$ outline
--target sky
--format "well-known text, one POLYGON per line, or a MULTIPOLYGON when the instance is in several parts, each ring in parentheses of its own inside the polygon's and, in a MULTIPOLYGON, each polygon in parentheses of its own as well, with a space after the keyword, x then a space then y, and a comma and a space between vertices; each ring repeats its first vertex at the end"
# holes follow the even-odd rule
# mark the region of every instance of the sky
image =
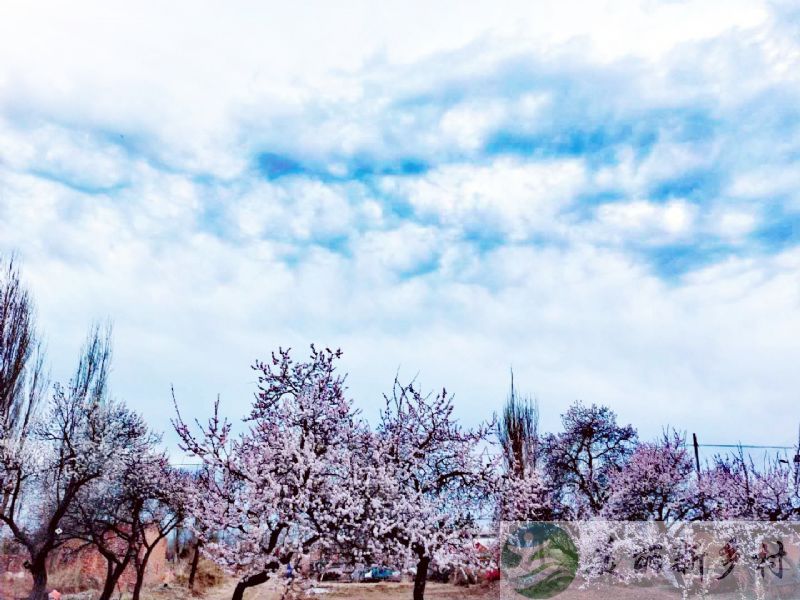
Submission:
POLYGON ((304 355, 309 344, 343 348, 350 395, 368 418, 374 419, 395 376, 454 394, 458 418, 473 425, 502 407, 512 366, 519 389, 539 398, 543 429, 553 430, 571 401, 606 404, 651 439, 667 425, 698 434, 701 442, 792 445, 797 439, 800 405, 800 11, 794 1, 691 0, 610 2, 531 1, 155 2, 6 2, 0 22, 0 253, 17 253, 36 299, 54 379, 68 380, 90 322, 111 319, 114 325, 113 394, 139 409, 170 444, 171 385, 184 413, 204 418, 218 393, 227 416, 243 415, 257 386, 250 365, 281 345, 304 355))

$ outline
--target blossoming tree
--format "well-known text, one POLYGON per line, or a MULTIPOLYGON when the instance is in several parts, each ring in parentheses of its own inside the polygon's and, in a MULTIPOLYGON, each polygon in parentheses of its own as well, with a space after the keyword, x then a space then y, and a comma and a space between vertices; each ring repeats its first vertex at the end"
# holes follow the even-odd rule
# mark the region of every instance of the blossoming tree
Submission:
POLYGON ((577 401, 562 415, 563 431, 556 434, 548 434, 544 440, 545 465, 549 476, 560 489, 562 502, 572 507, 577 517, 597 515, 602 511, 611 491, 609 484, 611 476, 625 463, 632 453, 637 443, 637 432, 631 425, 618 425, 615 413, 605 406, 586 406, 577 401))
POLYGON ((246 589, 265 582, 315 547, 334 544, 348 528, 358 504, 352 493, 352 448, 364 434, 363 425, 344 393, 344 379, 335 372, 335 362, 341 355, 340 351, 316 350, 313 346, 308 362, 295 362, 287 350, 279 350, 268 363, 258 362, 254 367, 259 376, 259 390, 239 434, 233 434, 232 424, 219 417, 218 402, 210 421, 195 434, 178 414, 174 423, 184 450, 202 460, 202 468, 189 509, 198 524, 196 530, 204 551, 240 578, 233 593, 233 600, 241 600, 246 589))
POLYGON ((637 446, 629 460, 610 476, 610 495, 602 511, 603 516, 610 519, 671 521, 687 519, 690 515, 694 466, 687 450, 684 438, 676 432, 664 433, 663 439, 656 443, 642 443, 637 446))
POLYGON ((95 549, 106 561, 106 576, 99 600, 110 598, 123 572, 130 567, 136 574, 133 595, 134 600, 140 595, 147 565, 154 549, 180 522, 183 516, 184 476, 170 465, 165 455, 153 452, 152 445, 157 439, 153 436, 148 447, 142 447, 142 453, 126 457, 125 462, 80 491, 64 519, 63 532, 73 540, 67 552, 80 554, 88 549, 95 549))
POLYGON ((497 465, 483 452, 494 424, 488 424, 472 429, 463 428, 454 417, 452 397, 445 390, 435 395, 424 395, 415 384, 403 385, 395 382, 392 394, 386 397, 386 403, 376 434, 378 449, 372 468, 377 484, 369 494, 374 522, 372 543, 384 555, 403 562, 410 561, 415 565, 413 600, 423 600, 429 568, 433 560, 443 566, 470 562, 479 517, 491 498, 497 465))

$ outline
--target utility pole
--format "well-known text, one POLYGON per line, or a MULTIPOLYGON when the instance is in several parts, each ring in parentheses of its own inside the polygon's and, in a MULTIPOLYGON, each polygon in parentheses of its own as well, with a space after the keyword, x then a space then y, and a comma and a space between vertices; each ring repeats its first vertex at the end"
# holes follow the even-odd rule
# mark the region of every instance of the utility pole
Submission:
POLYGON ((794 485, 796 491, 800 482, 800 425, 798 428, 798 442, 794 459, 794 485))
POLYGON ((693 443, 695 459, 697 474, 699 478, 700 472, 699 446, 696 433, 693 433, 693 443))

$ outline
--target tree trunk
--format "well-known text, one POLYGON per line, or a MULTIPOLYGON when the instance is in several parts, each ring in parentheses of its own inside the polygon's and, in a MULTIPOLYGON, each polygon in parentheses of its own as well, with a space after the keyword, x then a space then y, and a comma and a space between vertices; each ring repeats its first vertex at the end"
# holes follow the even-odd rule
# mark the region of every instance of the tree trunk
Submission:
POLYGON ((427 581, 428 569, 430 562, 430 558, 426 556, 420 558, 418 562, 415 577, 413 595, 413 600, 424 600, 425 589, 427 581))
POLYGON ((113 593, 114 587, 116 582, 114 578, 114 564, 111 560, 107 560, 107 564, 106 577, 102 591, 99 600, 109 600, 113 593))
POLYGON ((246 589, 266 582, 269 578, 269 571, 263 571, 261 572, 247 577, 239 581, 236 586, 231 600, 243 600, 243 596, 246 589))
POLYGON ((107 558, 107 573, 106 578, 102 592, 98 600, 110 600, 113 595, 116 585, 126 568, 129 561, 128 558, 121 562, 116 562, 107 558))
POLYGON ((141 569, 136 569, 136 579, 133 590, 132 595, 132 600, 139 600, 144 578, 145 571, 144 564, 141 569))
POLYGON ((194 586, 200 555, 200 548, 202 544, 199 540, 195 545, 188 582, 189 590, 194 592, 194 586))
POLYGON ((140 561, 137 561, 136 566, 136 579, 132 596, 132 600, 139 600, 147 565, 153 549, 155 545, 147 548, 140 561))
POLYGON ((39 557, 30 564, 29 569, 31 573, 33 581, 33 585, 29 596, 29 600, 47 600, 48 596, 47 585, 47 573, 45 559, 44 557, 39 557))

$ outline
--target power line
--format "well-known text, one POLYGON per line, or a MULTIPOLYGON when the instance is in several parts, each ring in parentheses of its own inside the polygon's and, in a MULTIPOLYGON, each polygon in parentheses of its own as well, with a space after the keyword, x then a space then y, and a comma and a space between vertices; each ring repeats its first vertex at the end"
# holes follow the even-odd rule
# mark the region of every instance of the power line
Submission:
POLYGON ((698 444, 699 447, 726 448, 760 449, 794 450, 797 447, 793 446, 760 445, 750 444, 698 444))

